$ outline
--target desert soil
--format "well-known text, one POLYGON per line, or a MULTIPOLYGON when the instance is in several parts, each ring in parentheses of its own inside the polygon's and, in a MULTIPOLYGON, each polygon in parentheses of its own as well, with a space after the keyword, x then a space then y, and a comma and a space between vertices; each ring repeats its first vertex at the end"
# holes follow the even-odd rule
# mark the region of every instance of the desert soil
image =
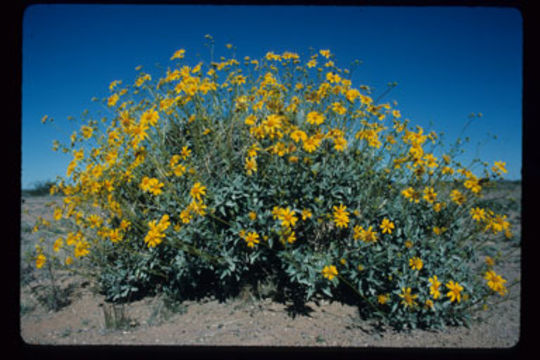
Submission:
MULTIPOLYGON (((104 297, 94 292, 91 284, 79 278, 65 274, 58 274, 58 282, 66 294, 69 304, 56 311, 48 311, 40 299, 47 281, 44 275, 22 261, 21 266, 20 308, 20 334, 25 343, 34 344, 118 345, 122 344, 153 345, 254 346, 360 347, 499 348, 513 347, 520 340, 520 310, 521 288, 519 284, 510 288, 507 301, 497 303, 478 314, 475 322, 469 327, 451 327, 438 331, 413 330, 408 332, 398 332, 392 329, 377 330, 373 324, 358 319, 356 308, 335 302, 308 303, 309 314, 292 316, 287 310, 287 304, 276 303, 270 299, 255 299, 248 294, 222 303, 212 299, 197 301, 185 301, 175 312, 164 306, 160 297, 149 297, 127 304, 124 309, 130 325, 120 330, 106 329, 103 309, 104 297)), ((39 215, 49 219, 52 211, 44 205, 54 199, 50 197, 25 197, 21 207, 21 255, 35 244, 37 234, 30 232, 34 219, 39 215)), ((507 250, 513 250, 511 259, 499 270, 510 283, 515 279, 520 279, 521 269, 521 252, 519 247, 506 244, 507 250)), ((520 236, 521 213, 519 209, 509 215, 516 237, 520 236)), ((512 188, 510 196, 521 203, 521 187, 512 188)))

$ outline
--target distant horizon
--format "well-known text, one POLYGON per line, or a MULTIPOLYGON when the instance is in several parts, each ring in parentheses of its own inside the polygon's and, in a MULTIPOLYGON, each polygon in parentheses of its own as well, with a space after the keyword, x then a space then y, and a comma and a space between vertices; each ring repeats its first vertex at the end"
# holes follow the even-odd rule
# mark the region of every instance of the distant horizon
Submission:
POLYGON ((337 6, 141 5, 65 4, 39 5, 27 7, 23 19, 22 48, 21 189, 28 190, 40 182, 53 181, 64 174, 72 155, 52 152, 52 140, 66 141, 70 134, 68 116, 78 118, 84 109, 96 107, 89 99, 108 97, 108 86, 112 80, 132 81, 137 73, 133 69, 140 64, 148 72, 156 72, 156 62, 166 68, 173 51, 184 48, 187 62, 209 62, 203 36, 208 33, 214 37, 217 57, 231 55, 224 46, 229 43, 237 47, 236 57, 262 58, 267 51, 307 53, 308 49, 329 49, 336 57, 338 66, 344 68, 356 59, 362 62, 353 75, 352 86, 367 85, 382 93, 388 82, 398 83, 387 98, 397 101, 400 112, 413 125, 444 132, 447 143, 455 142, 470 113, 483 113, 482 117, 474 121, 463 136, 472 138, 464 147, 463 164, 476 157, 493 165, 494 161, 504 161, 508 170, 503 179, 522 181, 522 101, 523 35, 521 14, 516 9, 491 7, 337 6), (54 119, 58 126, 68 128, 64 135, 40 123, 44 114, 54 119))

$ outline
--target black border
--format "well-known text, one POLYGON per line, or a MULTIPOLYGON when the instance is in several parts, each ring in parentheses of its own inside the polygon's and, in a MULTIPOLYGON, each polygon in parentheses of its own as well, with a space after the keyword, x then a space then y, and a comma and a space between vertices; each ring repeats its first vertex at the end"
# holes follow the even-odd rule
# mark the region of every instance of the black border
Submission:
POLYGON ((9 116, 3 120, 8 123, 8 138, 12 147, 5 153, 10 173, 4 192, 8 195, 4 220, 10 231, 3 243, 9 245, 2 260, 4 277, 11 286, 3 309, 8 316, 1 321, 8 330, 2 338, 2 343, 8 345, 6 354, 15 358, 41 359, 45 358, 64 359, 116 359, 121 358, 132 359, 153 357, 191 358, 258 359, 288 356, 331 359, 336 358, 349 358, 362 359, 366 358, 415 359, 420 358, 453 359, 457 358, 527 358, 532 347, 531 340, 535 335, 533 328, 535 322, 531 311, 535 311, 535 304, 531 304, 530 298, 535 299, 535 293, 526 294, 534 273, 531 263, 535 261, 535 254, 531 242, 537 239, 532 233, 531 223, 537 202, 533 193, 540 182, 540 168, 536 166, 540 151, 535 151, 535 138, 538 131, 540 87, 538 69, 540 58, 535 51, 540 43, 537 39, 539 17, 533 6, 534 0, 511 1, 507 0, 445 1, 441 0, 421 1, 372 0, 368 1, 250 1, 178 1, 172 0, 150 1, 89 1, 15 0, 4 12, 8 20, 1 23, 9 25, 4 34, 8 47, 5 52, 8 56, 7 72, 10 99, 9 116), (36 4, 59 4, 134 5, 140 4, 163 5, 277 5, 358 6, 470 6, 514 8, 521 13, 523 20, 523 82, 522 185, 522 282, 520 340, 514 347, 506 349, 443 348, 356 348, 268 347, 252 347, 156 346, 96 346, 32 345, 25 343, 20 334, 19 291, 19 272, 13 273, 19 267, 20 251, 19 241, 13 241, 20 238, 21 190, 21 135, 22 39, 22 24, 25 9, 36 4))

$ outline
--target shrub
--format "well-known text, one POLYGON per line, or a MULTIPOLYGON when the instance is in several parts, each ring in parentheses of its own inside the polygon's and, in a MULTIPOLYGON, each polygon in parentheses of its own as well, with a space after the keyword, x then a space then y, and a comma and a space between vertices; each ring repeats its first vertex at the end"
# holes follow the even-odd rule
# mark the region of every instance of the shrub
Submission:
POLYGON ((56 239, 50 256, 42 245, 35 254, 38 268, 49 256, 65 257, 67 266, 85 271, 98 280, 108 301, 120 302, 163 291, 185 298, 198 294, 233 295, 246 284, 258 285, 272 278, 283 297, 300 305, 313 298, 341 298, 343 285, 353 291, 362 316, 387 322, 399 328, 422 326, 426 328, 466 322, 473 310, 483 305, 490 294, 506 294, 505 280, 494 271, 494 259, 484 263, 486 242, 501 236, 513 237, 506 216, 478 206, 486 189, 506 171, 503 161, 484 168, 481 176, 473 174, 472 168, 482 163, 477 159, 467 168, 455 159, 462 153, 460 141, 445 151, 439 134, 403 120, 395 104, 377 102, 368 86, 352 87, 352 71, 336 67, 334 56, 325 49, 313 54, 304 62, 296 53, 268 54, 262 59, 232 59, 187 66, 182 49, 171 56, 172 66, 158 79, 138 68, 138 76, 132 86, 116 80, 109 85, 111 95, 103 101, 110 115, 100 120, 86 119, 65 146, 55 142, 55 148, 74 155, 64 178, 59 178, 51 193, 60 192, 65 200, 55 211, 55 218, 73 219, 73 229, 63 238, 56 239))

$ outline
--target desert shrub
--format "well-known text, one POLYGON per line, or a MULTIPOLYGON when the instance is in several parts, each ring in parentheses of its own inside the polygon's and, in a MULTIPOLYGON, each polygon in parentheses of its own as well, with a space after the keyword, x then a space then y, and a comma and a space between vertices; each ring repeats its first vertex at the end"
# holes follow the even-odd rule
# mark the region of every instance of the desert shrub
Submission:
POLYGON ((102 101, 109 114, 98 121, 84 114, 81 126, 64 146, 55 141, 54 149, 74 154, 65 177, 60 177, 50 193, 61 192, 64 203, 55 210, 54 219, 71 218, 74 227, 66 236, 55 239, 51 252, 39 245, 35 257, 38 268, 50 257, 63 258, 67 267, 83 271, 97 280, 109 301, 120 302, 160 292, 182 298, 211 294, 224 297, 236 294, 245 284, 257 285, 271 278, 282 297, 299 304, 318 297, 340 299, 344 285, 354 293, 362 316, 387 322, 398 328, 466 323, 474 310, 482 306, 490 294, 507 294, 506 281, 495 272, 497 264, 482 251, 486 242, 513 235, 505 216, 479 205, 485 188, 506 173, 505 163, 497 162, 491 167, 477 160, 467 167, 459 162, 462 142, 446 148, 439 133, 410 125, 393 103, 374 100, 370 86, 352 87, 352 70, 338 68, 329 50, 314 52, 304 61, 296 53, 267 53, 263 59, 237 58, 188 65, 183 48, 171 57, 171 67, 157 77, 139 69, 133 85, 114 80, 109 87, 110 95, 102 101), (481 174, 474 174, 473 167, 484 165, 481 174))

